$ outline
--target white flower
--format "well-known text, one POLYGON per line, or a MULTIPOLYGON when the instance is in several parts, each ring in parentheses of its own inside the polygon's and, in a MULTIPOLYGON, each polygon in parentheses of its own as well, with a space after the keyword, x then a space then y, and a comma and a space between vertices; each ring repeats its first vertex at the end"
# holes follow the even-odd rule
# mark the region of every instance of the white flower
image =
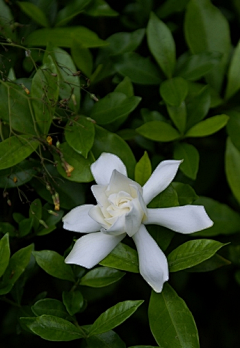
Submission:
POLYGON ((118 156, 108 153, 103 153, 91 167, 92 174, 97 184, 91 187, 98 205, 82 205, 71 210, 63 219, 65 229, 82 233, 90 233, 77 240, 72 250, 65 260, 66 263, 79 265, 90 269, 97 264, 111 252, 126 235, 132 237, 136 245, 139 258, 139 269, 142 276, 156 292, 161 292, 164 282, 168 280, 168 265, 166 257, 157 244, 147 231, 145 224, 155 224, 163 226, 180 233, 192 233, 210 227, 213 223, 205 211, 204 206, 195 206, 189 205, 176 207, 151 209, 147 208, 148 203, 171 183, 175 176, 181 161, 171 160, 164 161, 159 164, 143 187, 127 177, 126 167, 118 156))

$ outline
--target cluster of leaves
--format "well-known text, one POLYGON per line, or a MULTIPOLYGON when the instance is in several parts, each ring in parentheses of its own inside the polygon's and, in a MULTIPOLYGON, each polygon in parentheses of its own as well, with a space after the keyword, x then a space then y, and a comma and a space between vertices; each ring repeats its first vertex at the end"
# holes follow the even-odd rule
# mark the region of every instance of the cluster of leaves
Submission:
MULTIPOLYGON (((0 54, 0 186, 3 190, 0 224, 0 299, 13 307, 5 309, 9 320, 25 338, 38 336, 49 341, 69 341, 81 339, 80 347, 121 348, 142 343, 134 336, 124 341, 115 329, 133 314, 144 300, 120 300, 120 288, 123 283, 126 294, 131 291, 138 268, 137 254, 130 241, 125 244, 121 243, 93 270, 87 271, 81 267, 65 265, 66 241, 52 250, 50 240, 58 238, 63 214, 76 206, 88 201, 89 184, 93 178, 89 167, 102 152, 111 152, 120 157, 126 165, 129 176, 143 186, 156 164, 163 159, 183 159, 177 180, 151 202, 150 207, 169 207, 195 203, 204 206, 214 223, 213 227, 190 236, 190 240, 183 237, 173 238, 173 233, 165 228, 149 226, 150 232, 167 256, 171 274, 212 271, 230 263, 224 255, 239 267, 240 193, 240 109, 239 105, 240 81, 240 43, 231 42, 229 24, 223 12, 209 0, 165 0, 160 6, 157 1, 141 0, 111 5, 103 0, 44 1, 40 0, 9 2, 0 0, 0 24, 2 48, 0 54), (114 294, 115 303, 108 309, 104 306, 96 320, 90 316, 89 323, 83 322, 88 310, 88 304, 114 294), (53 282, 42 291, 34 289, 33 296, 28 296, 27 288, 37 281, 36 274, 53 282), (216 182, 224 187, 227 198, 213 192, 216 182), (219 180, 219 171, 224 166, 228 185, 223 174, 219 180), (225 247, 225 255, 217 252, 232 241, 233 245, 225 247), (45 238, 45 245, 42 251, 41 238, 45 238), (211 197, 197 196, 194 190, 200 193, 211 197)), ((193 316, 184 301, 168 283, 161 294, 151 293, 147 314, 138 315, 145 328, 150 324, 150 344, 156 344, 160 347, 199 347, 198 333, 193 316)), ((148 300, 150 290, 140 283, 141 290, 132 293, 148 300)), ((240 9, 237 1, 232 0, 232 10, 240 19, 240 9)), ((3 339, 8 339, 7 323, 3 323, 3 339)), ((240 271, 236 270, 236 280, 240 284, 240 271)))

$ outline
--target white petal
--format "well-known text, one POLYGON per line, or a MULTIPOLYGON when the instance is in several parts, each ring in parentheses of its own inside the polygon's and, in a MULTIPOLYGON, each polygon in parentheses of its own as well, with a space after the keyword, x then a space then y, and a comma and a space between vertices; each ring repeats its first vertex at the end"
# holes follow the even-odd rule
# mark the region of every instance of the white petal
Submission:
POLYGON ((116 236, 124 233, 125 236, 125 215, 121 215, 116 218, 114 216, 111 220, 110 218, 109 221, 114 220, 115 220, 111 227, 107 228, 106 230, 102 229, 100 230, 107 234, 116 236))
POLYGON ((131 208, 131 211, 125 215, 125 232, 131 237, 136 233, 137 233, 140 227, 141 223, 144 213, 142 210, 139 202, 138 199, 133 199, 130 204, 131 208))
POLYGON ((82 237, 77 240, 72 250, 65 260, 66 263, 71 264, 76 264, 87 268, 91 268, 97 264, 109 254, 125 236, 125 234, 120 236, 116 236, 107 235, 101 232, 96 232, 82 237))
POLYGON ((166 257, 159 247, 155 241, 150 235, 146 229, 144 225, 141 225, 139 231, 132 237, 136 245, 138 253, 139 261, 139 267, 140 273, 146 281, 153 289, 156 292, 161 292, 164 282, 168 280, 169 275, 168 270, 168 265, 166 257))
POLYGON ((112 174, 110 182, 107 189, 106 193, 108 196, 113 193, 119 193, 117 192, 123 191, 128 193, 131 195, 133 188, 134 185, 135 191, 138 186, 139 188, 139 190, 143 191, 142 190, 141 186, 121 173, 120 173, 116 170, 114 170, 112 174))
POLYGON ((180 165, 182 161, 172 160, 167 160, 161 162, 154 171, 151 176, 148 180, 143 187, 143 197, 146 204, 147 205, 154 197, 167 188, 174 178, 180 165))
POLYGON ((94 178, 97 184, 104 185, 108 185, 110 181, 111 176, 114 169, 126 176, 127 176, 127 171, 125 166, 119 157, 113 154, 109 153, 102 153, 100 157, 91 165, 91 171, 94 178))
POLYGON ((102 206, 108 205, 108 200, 106 196, 105 192, 107 188, 107 186, 105 185, 92 185, 91 188, 93 194, 97 202, 98 203, 102 206))
POLYGON ((86 233, 89 232, 95 232, 100 230, 101 226, 88 215, 89 211, 95 205, 83 205, 77 207, 73 209, 67 214, 63 217, 62 222, 63 220, 63 228, 70 231, 86 233))
POLYGON ((176 232, 185 233, 193 233, 210 227, 213 225, 213 221, 209 217, 206 212, 203 206, 189 205, 184 206, 166 208, 152 209, 148 209, 148 216, 144 223, 147 224, 157 224, 168 228, 176 232))
POLYGON ((98 223, 100 227, 99 229, 99 231, 102 226, 106 228, 110 227, 109 226, 106 222, 101 210, 100 206, 98 205, 94 206, 92 206, 92 207, 89 211, 89 215, 92 219, 98 223))

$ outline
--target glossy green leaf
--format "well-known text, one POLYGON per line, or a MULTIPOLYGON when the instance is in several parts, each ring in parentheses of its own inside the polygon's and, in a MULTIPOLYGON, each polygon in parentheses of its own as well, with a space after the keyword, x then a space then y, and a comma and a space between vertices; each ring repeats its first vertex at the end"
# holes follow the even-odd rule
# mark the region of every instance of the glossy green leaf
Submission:
POLYGON ((204 236, 208 237, 222 234, 226 234, 226 235, 235 233, 239 232, 240 217, 239 213, 235 211, 227 205, 210 198, 201 196, 193 203, 195 204, 204 206, 209 216, 214 222, 213 226, 205 230, 196 233, 194 236, 204 236))
POLYGON ((226 244, 221 243, 217 241, 205 239, 201 239, 197 240, 194 240, 186 242, 175 249, 168 255, 169 272, 175 272, 189 268, 195 266, 200 263, 208 259, 213 256, 216 252, 226 244))
POLYGON ((178 143, 174 148, 174 153, 173 155, 175 160, 183 160, 183 161, 180 166, 180 170, 188 177, 194 180, 196 179, 198 171, 199 163, 199 154, 197 150, 193 145, 185 143, 178 143))
POLYGON ((36 316, 47 315, 51 315, 65 319, 66 319, 70 316, 69 315, 64 306, 62 302, 58 300, 49 298, 45 298, 35 302, 31 309, 36 316))
POLYGON ((173 182, 172 185, 176 192, 177 192, 179 204, 182 205, 192 204, 198 197, 195 192, 193 188, 190 185, 181 183, 179 182, 173 182))
POLYGON ((33 31, 25 40, 25 44, 31 46, 47 46, 48 42, 51 42, 53 45, 63 47, 71 48, 72 46, 73 40, 77 40, 79 43, 85 47, 99 47, 107 45, 106 41, 103 40, 98 37, 97 34, 85 27, 81 26, 75 26, 73 27, 68 27, 48 29, 41 29, 33 31))
POLYGON ((114 92, 123 93, 128 97, 130 97, 134 95, 134 92, 132 83, 129 77, 127 75, 117 86, 114 90, 114 92))
POLYGON ((10 259, 10 260, 3 276, 2 281, 0 284, 0 295, 2 295, 8 293, 21 275, 25 270, 29 263, 33 247, 32 243, 31 245, 30 245, 19 250, 15 253, 13 255, 10 259))
POLYGON ((170 348, 199 348, 199 340, 196 325, 193 317, 185 302, 177 294, 169 284, 165 283, 162 293, 156 293, 152 290, 150 301, 148 314, 151 331, 159 347, 170 348))
POLYGON ((4 188, 8 188, 17 187, 22 185, 30 181, 35 174, 36 176, 37 168, 37 163, 34 161, 31 161, 25 160, 15 166, 0 171, 0 187, 4 188))
POLYGON ((126 273, 111 268, 105 267, 99 267, 90 271, 84 275, 81 279, 80 284, 83 285, 96 288, 107 286, 121 279, 125 274, 126 273))
POLYGON ((9 263, 10 257, 10 251, 9 240, 9 236, 7 232, 1 239, 0 242, 0 277, 3 275, 9 263))
POLYGON ((32 102, 32 106, 34 113, 37 127, 41 133, 46 136, 49 130, 51 124, 57 101, 58 97, 59 89, 58 82, 58 77, 56 76, 57 70, 53 60, 51 56, 47 56, 43 67, 38 69, 32 80, 31 92, 32 102))
POLYGON ((40 251, 34 251, 33 254, 35 258, 37 263, 44 271, 50 275, 59 279, 67 280, 70 281, 74 281, 74 276, 70 265, 65 264, 63 256, 59 255, 57 252, 49 250, 44 250, 40 251))
POLYGON ((87 117, 80 115, 82 116, 76 116, 70 119, 67 124, 65 130, 65 137, 67 142, 73 149, 84 157, 87 158, 88 154, 92 147, 94 141, 95 129, 94 125, 90 118, 85 118, 87 117))
POLYGON ((178 129, 181 133, 182 135, 185 131, 186 126, 187 114, 186 105, 184 101, 179 105, 181 106, 173 106, 167 105, 167 110, 170 117, 173 122, 178 129))
POLYGON ((240 151, 240 139, 239 135, 240 133, 240 112, 236 110, 229 110, 228 112, 229 120, 227 126, 227 131, 230 137, 232 142, 236 148, 240 151))
POLYGON ((158 85, 161 81, 161 77, 158 68, 153 64, 149 58, 142 57, 142 56, 134 52, 127 52, 114 58, 114 67, 118 73, 124 76, 128 76, 131 80, 134 83, 148 85, 158 85))
POLYGON ((215 133, 225 126, 227 123, 229 118, 227 115, 221 114, 223 115, 217 115, 200 122, 188 130, 186 134, 186 137, 201 137, 210 135, 215 133))
POLYGON ((167 142, 172 141, 177 139, 181 136, 180 135, 177 130, 167 123, 162 121, 151 121, 144 124, 135 130, 139 133, 139 134, 151 140, 163 142, 167 142))
POLYGON ((66 179, 76 182, 89 182, 93 180, 93 178, 90 169, 91 164, 95 161, 91 153, 85 158, 72 149, 66 142, 60 145, 60 150, 64 159, 60 156, 55 155, 55 160, 57 163, 57 169, 60 174, 66 179), (74 168, 71 173, 68 170, 68 165, 74 168))
POLYGON ((16 31, 13 31, 11 26, 10 23, 14 22, 14 19, 12 14, 10 8, 4 0, 1 0, 0 3, 0 12, 1 14, 0 19, 1 31, 1 35, 3 35, 3 37, 13 39, 11 40, 16 41, 16 31))
POLYGON ((171 106, 180 106, 181 104, 185 99, 188 93, 188 84, 186 80, 181 77, 173 77, 175 78, 168 79, 161 83, 160 88, 160 94, 166 103, 170 105, 171 106))
POLYGON ((103 266, 115 268, 121 270, 135 273, 139 273, 138 262, 138 255, 136 251, 127 245, 123 244, 124 243, 119 243, 110 254, 99 263, 99 264, 103 266))
POLYGON ((159 19, 154 13, 151 13, 147 28, 147 39, 149 48, 154 57, 164 73, 169 79, 172 75, 175 67, 175 59, 176 61, 175 52, 175 43, 171 33, 169 29, 166 24, 159 19))
POLYGON ((152 199, 152 200, 148 205, 149 208, 165 208, 169 207, 178 206, 179 205, 178 201, 178 197, 177 193, 173 187, 171 183, 165 190, 161 192, 156 196, 152 199))
POLYGON ((73 40, 72 46, 71 49, 71 54, 73 59, 75 63, 78 68, 82 72, 89 77, 90 77, 93 69, 93 57, 89 49, 79 44, 79 42, 73 40))
POLYGON ((14 226, 7 222, 0 222, 0 232, 1 234, 5 234, 8 233, 10 237, 11 236, 16 236, 16 230, 14 226))
POLYGON ((146 151, 145 150, 144 154, 136 165, 135 170, 135 181, 139 183, 142 187, 144 185, 151 175, 152 171, 151 161, 150 160, 146 151))
POLYGON ((36 231, 39 225, 39 221, 42 217, 42 205, 40 199, 36 199, 31 203, 29 211, 29 217, 32 218, 33 218, 33 227, 35 231, 36 231))
POLYGON ((240 70, 239 64, 240 56, 240 41, 239 41, 234 51, 231 62, 229 67, 228 74, 228 82, 227 84, 225 98, 228 99, 232 97, 240 88, 240 82, 238 76, 239 78, 240 70))
POLYGON ((185 34, 186 40, 190 49, 193 54, 197 54, 203 52, 219 52, 223 55, 221 59, 207 76, 207 81, 218 91, 220 91, 230 51, 230 46, 231 42, 230 38, 229 27, 227 20, 218 8, 213 5, 210 0, 190 0, 187 7, 185 22, 185 34))
POLYGON ((126 117, 137 107, 142 98, 133 96, 128 98, 125 94, 117 92, 113 92, 108 94, 103 98, 98 101, 93 107, 91 112, 90 117, 94 119, 98 124, 103 125, 111 123, 119 119, 126 117))
POLYGON ((221 256, 217 254, 215 254, 210 258, 195 266, 188 269, 188 272, 207 272, 215 270, 221 267, 230 265, 232 263, 221 256))
POLYGON ((120 302, 103 313, 97 318, 91 327, 91 328, 89 332, 89 336, 91 336, 103 333, 108 331, 118 326, 131 316, 138 308, 144 301, 143 300, 139 300, 137 301, 128 301, 120 302))
POLYGON ((70 341, 84 337, 84 333, 72 323, 64 319, 55 316, 49 315, 42 315, 35 318, 21 318, 22 322, 26 321, 26 324, 31 331, 35 334, 46 340, 51 341, 70 341))
POLYGON ((19 237, 23 237, 27 235, 32 231, 34 219, 32 216, 31 218, 27 218, 27 219, 24 218, 19 224, 19 237))
POLYGON ((227 178, 228 183, 234 195, 238 202, 240 202, 240 152, 233 144, 230 138, 227 138, 227 143, 225 157, 225 170, 227 178))
POLYGON ((138 345, 136 346, 132 346, 128 348, 159 348, 156 346, 142 345, 138 345))
POLYGON ((100 156, 102 152, 108 152, 116 154, 123 161, 127 168, 128 176, 133 179, 134 175, 134 170, 136 163, 136 161, 131 149, 128 145, 122 138, 117 135, 106 130, 98 126, 95 126, 95 137, 94 144, 92 150, 95 157, 96 158, 100 156))
POLYGON ((70 292, 64 291, 62 295, 63 301, 63 302, 69 314, 72 315, 72 316, 80 311, 84 304, 84 299, 82 294, 79 290, 75 290, 73 291, 68 291, 70 292))
POLYGON ((17 136, 13 136, 5 140, 0 143, 0 170, 3 169, 11 167, 19 163, 26 158, 33 152, 34 152, 37 147, 39 143, 37 140, 33 139, 33 137, 31 136, 23 135, 19 135, 17 136))
POLYGON ((187 129, 191 128, 194 125, 202 120, 207 114, 209 110, 211 101, 210 90, 208 86, 205 86, 195 95, 186 103, 187 113, 187 129))
MULTIPOLYGON (((159 8, 157 9, 157 13, 160 19, 161 18, 165 18, 172 14, 176 12, 180 12, 184 10, 189 0, 166 0, 165 2, 161 4, 159 8)), ((134 347, 128 347, 131 348, 136 348, 134 347)), ((146 348, 148 348, 148 347, 147 345, 146 348)), ((137 348, 139 346, 135 347, 137 348)))
POLYGON ((58 13, 56 19, 55 26, 58 27, 62 26, 66 24, 72 19, 84 10, 85 7, 89 4, 91 0, 73 0, 68 4, 61 10, 58 13))
POLYGON ((44 12, 37 6, 32 3, 23 1, 17 1, 17 3, 22 11, 33 20, 37 23, 44 27, 49 27, 48 19, 47 18, 44 12))
POLYGON ((110 348, 108 347, 115 348, 126 348, 126 345, 121 339, 118 335, 118 334, 111 330, 110 331, 97 335, 89 337, 86 340, 88 347, 89 348, 110 348))
POLYGON ((92 0, 88 7, 85 10, 85 11, 88 15, 96 17, 100 16, 109 17, 113 17, 118 16, 118 12, 112 9, 106 1, 102 0, 92 0))
POLYGON ((220 61, 222 57, 222 54, 218 52, 200 52, 202 53, 194 54, 189 56, 185 59, 180 58, 177 65, 175 74, 184 78, 187 80, 194 81, 199 79, 205 75, 213 69, 220 61))
POLYGON ((36 135, 36 129, 34 123, 34 116, 31 110, 30 97, 25 93, 23 85, 21 87, 15 84, 9 83, 5 83, 1 80, 0 89, 0 99, 1 119, 7 123, 13 129, 21 133, 28 134, 32 134, 36 135))

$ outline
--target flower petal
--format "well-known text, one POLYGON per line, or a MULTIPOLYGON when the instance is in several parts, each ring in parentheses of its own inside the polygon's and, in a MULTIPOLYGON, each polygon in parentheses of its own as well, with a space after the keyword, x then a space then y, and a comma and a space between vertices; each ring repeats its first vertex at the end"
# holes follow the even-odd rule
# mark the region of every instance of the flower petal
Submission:
POLYGON ((166 208, 152 209, 148 209, 148 216, 144 223, 145 224, 157 224, 168 228, 176 232, 185 233, 193 233, 210 227, 213 225, 213 221, 209 217, 206 212, 204 206, 190 205, 175 207, 166 208))
POLYGON ((123 191, 129 193, 131 196, 134 190, 135 192, 135 196, 138 189, 141 193, 142 192, 142 188, 139 184, 135 182, 116 170, 114 170, 112 174, 111 179, 106 192, 106 196, 107 194, 108 196, 113 193, 117 193, 121 191, 123 191))
POLYGON ((109 254, 126 235, 117 236, 107 235, 101 232, 96 232, 82 237, 77 240, 72 250, 65 260, 66 264, 76 264, 87 268, 91 268, 97 264, 109 254))
POLYGON ((103 227, 108 228, 109 226, 106 222, 101 209, 99 205, 95 205, 97 206, 92 206, 92 207, 89 211, 89 216, 95 221, 99 224, 100 228, 103 226, 103 227))
POLYGON ((150 235, 146 229, 144 225, 141 225, 139 231, 132 237, 136 245, 138 251, 139 261, 139 267, 140 273, 149 285, 157 292, 161 292, 164 282, 168 280, 169 275, 168 270, 168 265, 166 257, 159 247, 155 241, 150 235))
POLYGON ((133 199, 130 204, 131 208, 130 212, 125 215, 125 232, 131 237, 136 233, 137 233, 140 227, 142 219, 144 215, 144 211, 141 208, 141 206, 138 199, 133 199))
POLYGON ((62 222, 63 220, 63 228, 71 231, 84 233, 91 232, 95 232, 100 230, 101 226, 88 215, 89 211, 95 205, 82 205, 73 209, 67 214, 63 217, 62 222))
POLYGON ((180 165, 182 161, 172 160, 165 160, 167 161, 162 161, 156 168, 153 172, 151 176, 148 180, 143 187, 143 197, 146 204, 146 205, 157 195, 165 189, 167 188, 174 178, 180 165))
POLYGON ((127 176, 127 171, 125 166, 119 157, 113 154, 109 153, 102 153, 100 157, 91 165, 91 171, 94 178, 97 184, 104 185, 108 185, 110 181, 111 176, 114 169, 126 176, 127 176))
POLYGON ((106 234, 115 236, 123 234, 125 235, 125 215, 120 215, 120 216, 111 218, 105 220, 108 221, 113 224, 110 227, 106 229, 103 228, 100 230, 106 234))

